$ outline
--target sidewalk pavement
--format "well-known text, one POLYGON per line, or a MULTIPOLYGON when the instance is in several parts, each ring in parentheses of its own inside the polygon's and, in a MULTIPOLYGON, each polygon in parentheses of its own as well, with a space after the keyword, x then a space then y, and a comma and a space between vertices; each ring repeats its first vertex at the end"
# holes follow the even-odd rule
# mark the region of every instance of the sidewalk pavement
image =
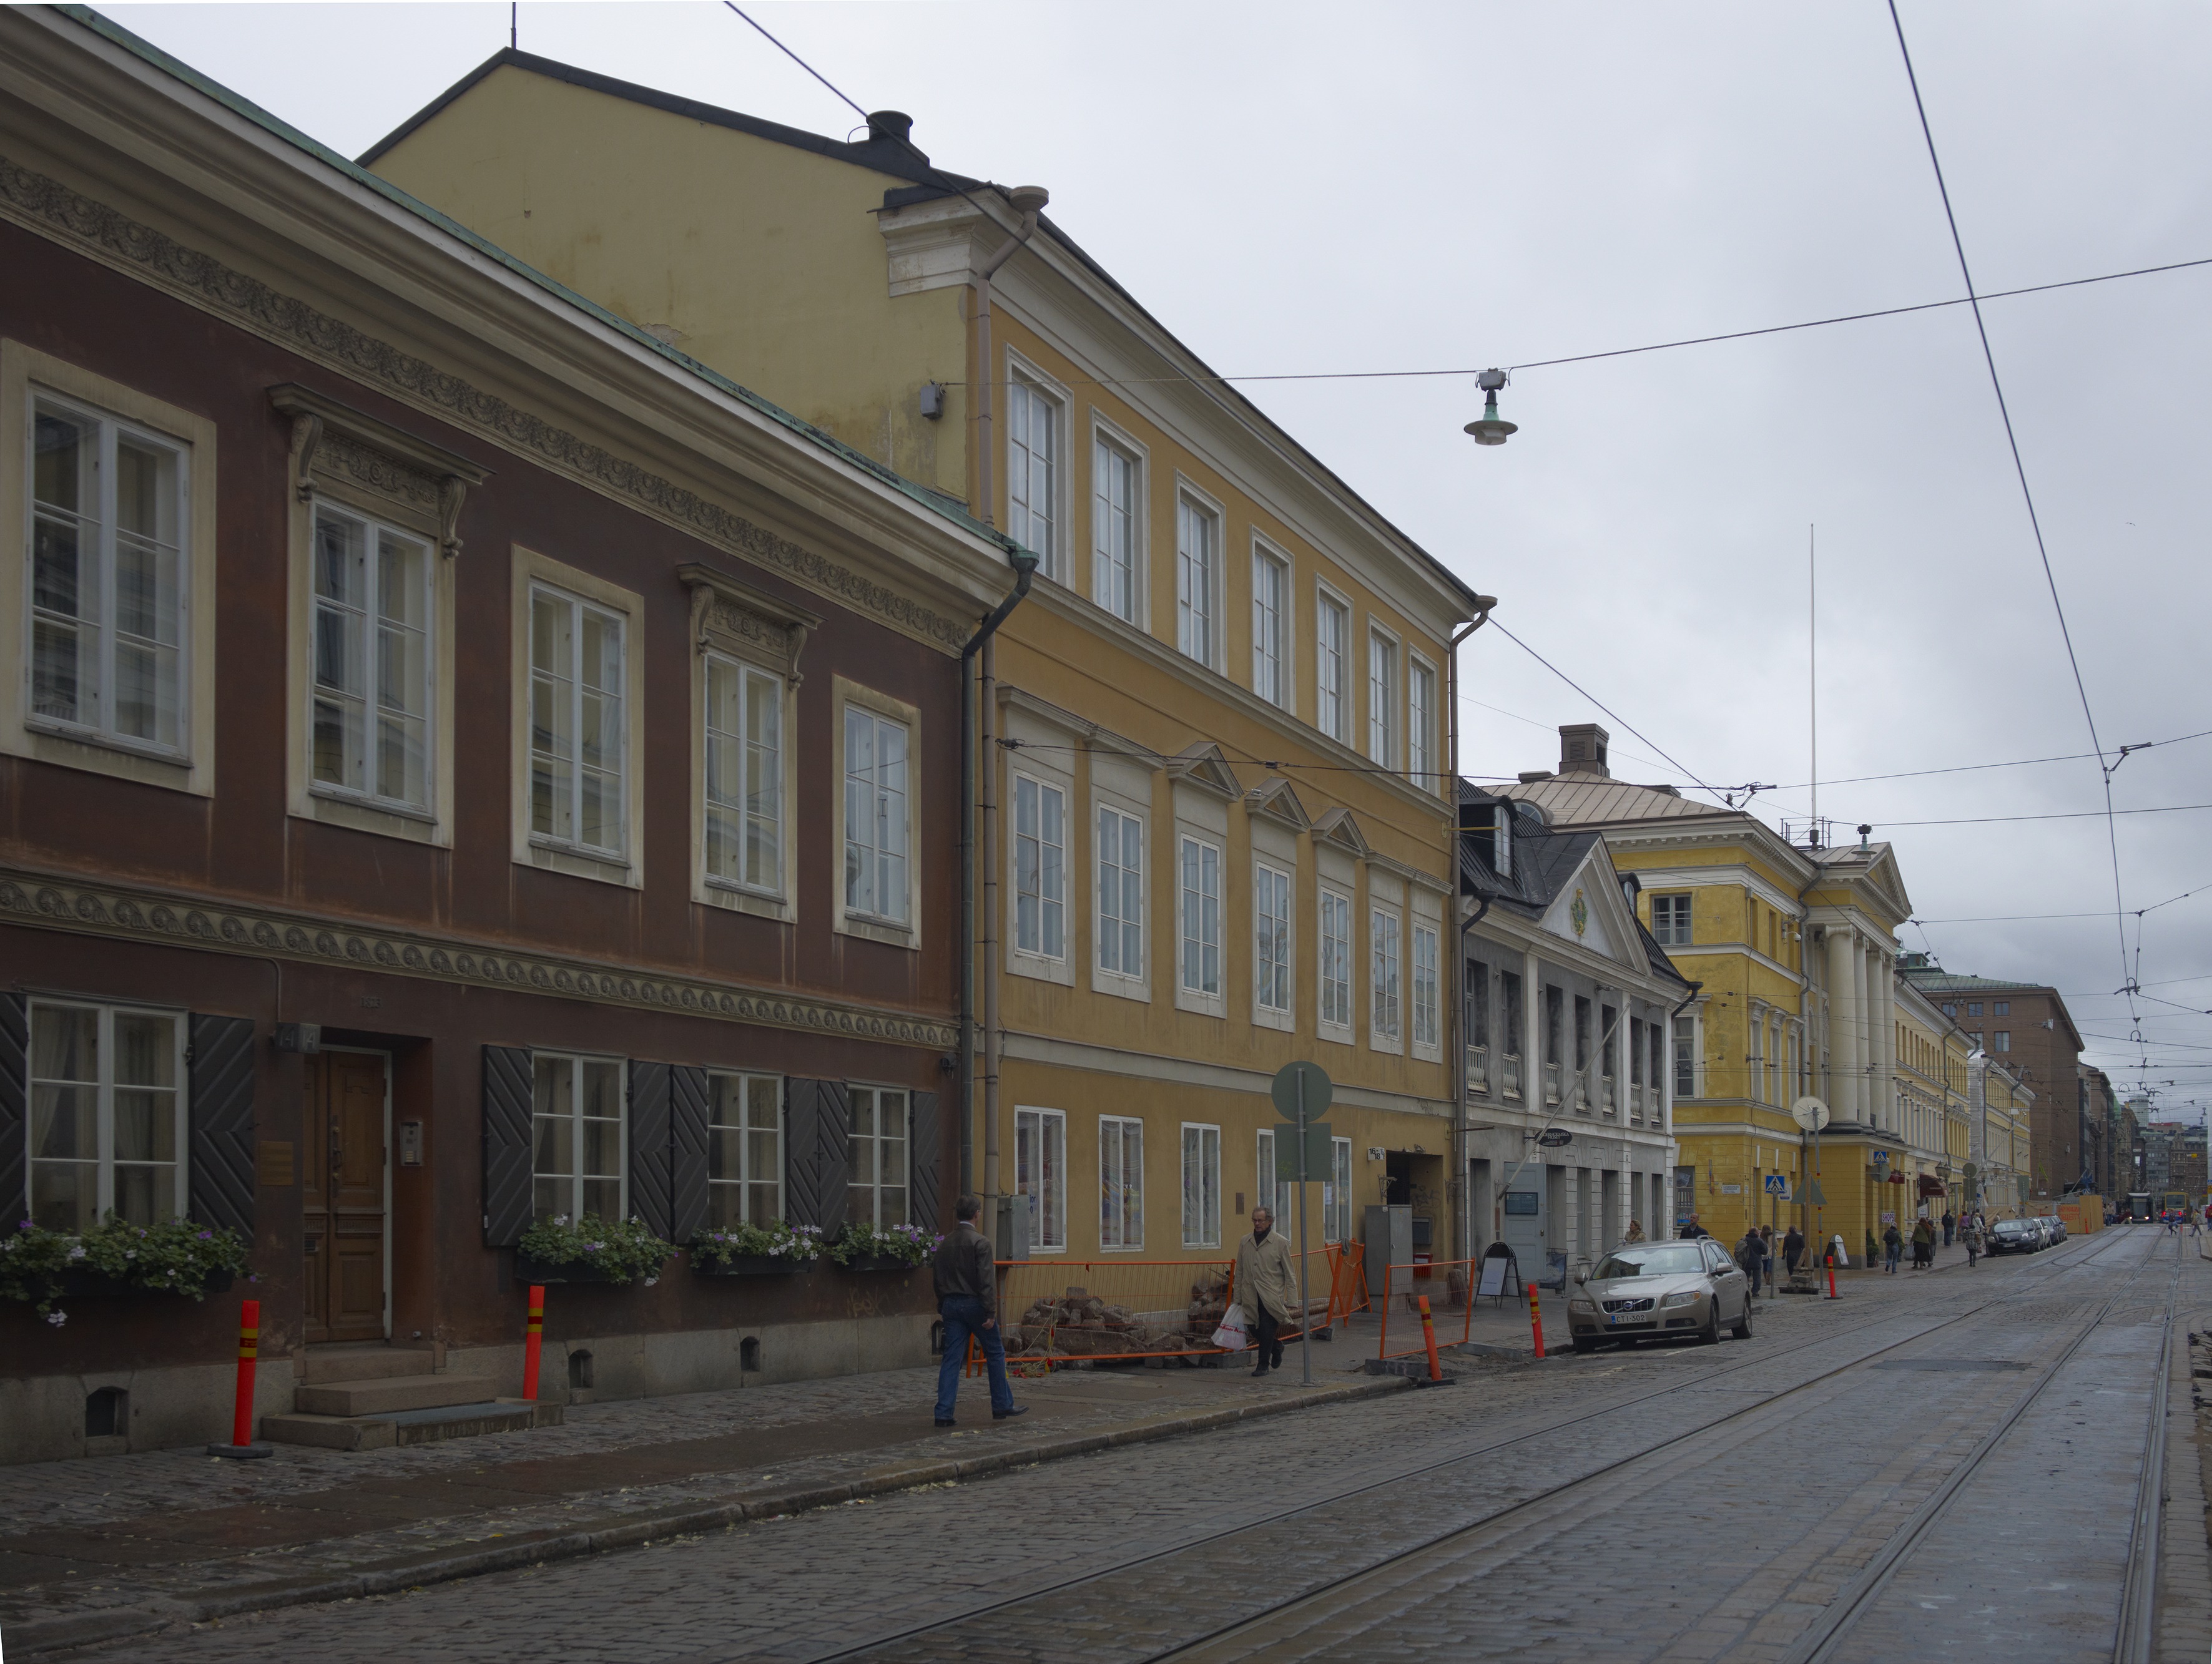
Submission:
POLYGON ((256 1610, 397 1591, 456 1577, 578 1556, 881 1495, 1323 1404, 1408 1390, 1407 1381, 1364 1374, 1374 1336, 1340 1333, 1314 1346, 1313 1388, 1303 1388, 1295 1343, 1283 1371, 1254 1382, 1247 1362, 1208 1368, 1071 1369, 1015 1385, 1030 1414, 994 1424, 981 1378, 963 1383, 957 1431, 933 1428, 934 1368, 568 1408, 564 1426, 350 1454, 280 1444, 270 1460, 241 1464, 184 1449, 22 1466, 9 1470, 0 1521, 0 1641, 17 1657, 256 1610))

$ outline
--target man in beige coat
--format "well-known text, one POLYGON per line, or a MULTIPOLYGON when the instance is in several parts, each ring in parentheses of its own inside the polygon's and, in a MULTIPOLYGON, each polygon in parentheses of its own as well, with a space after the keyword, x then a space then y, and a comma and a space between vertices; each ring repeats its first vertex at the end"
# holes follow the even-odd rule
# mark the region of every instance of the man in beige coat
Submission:
POLYGON ((1297 1269, 1291 1248, 1281 1235, 1274 1230, 1272 1211, 1262 1205, 1251 1212, 1252 1233, 1239 1244, 1235 1264, 1234 1294, 1250 1320, 1259 1359, 1252 1375, 1257 1379, 1283 1363, 1283 1349, 1278 1331, 1297 1313, 1297 1269))

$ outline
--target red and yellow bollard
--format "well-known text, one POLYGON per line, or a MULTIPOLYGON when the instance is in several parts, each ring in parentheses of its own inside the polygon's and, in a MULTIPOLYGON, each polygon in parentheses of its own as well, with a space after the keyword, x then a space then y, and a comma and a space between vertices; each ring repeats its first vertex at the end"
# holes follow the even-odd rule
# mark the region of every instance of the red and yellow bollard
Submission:
POLYGON ((1534 1356, 1539 1361, 1546 1357, 1537 1285, 1531 1281, 1526 1284, 1534 1345, 1534 1356))
POLYGON ((271 1454, 271 1446, 253 1442, 254 1418, 253 1412, 259 1333, 259 1300, 246 1299, 241 1304, 232 1441, 228 1445, 211 1444, 206 1448, 210 1454, 241 1459, 263 1458, 271 1454))
POLYGON ((544 1300, 544 1286, 529 1285, 523 1397, 526 1400, 535 1401, 538 1397, 544 1300))
POLYGON ((1419 1297, 1419 1309, 1422 1324, 1431 1382, 1436 1382, 1443 1379, 1429 1300, 1426 1295, 1419 1297))

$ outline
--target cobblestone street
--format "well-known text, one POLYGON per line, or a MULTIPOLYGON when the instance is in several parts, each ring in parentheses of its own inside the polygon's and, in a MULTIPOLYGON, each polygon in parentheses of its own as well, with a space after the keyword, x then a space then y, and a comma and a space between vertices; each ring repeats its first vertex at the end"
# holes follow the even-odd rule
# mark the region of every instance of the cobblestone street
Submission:
POLYGON ((2162 1545, 2169 1580, 2150 1656, 2203 1659, 2203 1509, 2189 1391, 2190 1334, 2212 1325, 2212 1269, 2191 1242, 2140 1227, 2073 1241, 2055 1250, 1919 1277, 1850 1278, 1843 1300, 1763 1303, 1753 1340, 1463 1367, 1449 1389, 1364 1398, 580 1558, 361 1600, 275 1611, 135 1638, 79 1657, 500 1661, 541 1655, 649 1664, 864 1656, 908 1659, 1342 1658, 1389 1649, 1470 1656, 1706 1659, 2112 1658, 2125 1598, 2152 1392, 2171 1313, 2174 1421, 2162 1545))

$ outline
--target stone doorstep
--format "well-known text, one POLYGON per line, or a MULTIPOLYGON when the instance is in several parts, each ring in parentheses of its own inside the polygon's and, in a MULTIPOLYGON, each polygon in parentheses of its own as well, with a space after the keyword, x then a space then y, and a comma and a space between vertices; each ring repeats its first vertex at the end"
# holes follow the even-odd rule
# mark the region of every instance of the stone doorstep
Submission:
POLYGON ((495 1382, 490 1376, 422 1374, 337 1381, 295 1387, 295 1409, 303 1413, 334 1417, 382 1416, 398 1412, 487 1402, 495 1397, 495 1382))
POLYGON ((352 1417, 298 1412, 263 1417, 261 1436, 270 1442, 349 1451, 363 1451, 562 1424, 566 1411, 561 1404, 501 1399, 352 1417))
MULTIPOLYGON (((1165 1415, 1110 1430, 1055 1439, 1036 1439, 966 1456, 871 1470, 854 1479, 782 1493, 748 1491, 706 1506, 686 1504, 640 1516, 613 1516, 596 1528, 527 1533, 496 1546, 402 1556, 362 1570, 324 1576, 313 1573, 212 1590, 200 1596, 167 1597, 145 1605, 61 1616, 13 1625, 7 1638, 17 1655, 48 1653, 141 1635, 180 1623, 199 1623, 261 1611, 397 1593, 427 1584, 572 1558, 947 1480, 962 1480, 1039 1462, 1169 1437, 1264 1416, 1411 1388, 1402 1378, 1387 1377, 1278 1395, 1273 1393, 1189 1414, 1165 1415)), ((561 1406, 537 1407, 557 1419, 561 1406)))
POLYGON ((416 1376, 436 1374, 435 1354, 428 1347, 408 1347, 374 1344, 308 1346, 293 1354, 294 1379, 299 1385, 358 1382, 398 1376, 416 1376))

